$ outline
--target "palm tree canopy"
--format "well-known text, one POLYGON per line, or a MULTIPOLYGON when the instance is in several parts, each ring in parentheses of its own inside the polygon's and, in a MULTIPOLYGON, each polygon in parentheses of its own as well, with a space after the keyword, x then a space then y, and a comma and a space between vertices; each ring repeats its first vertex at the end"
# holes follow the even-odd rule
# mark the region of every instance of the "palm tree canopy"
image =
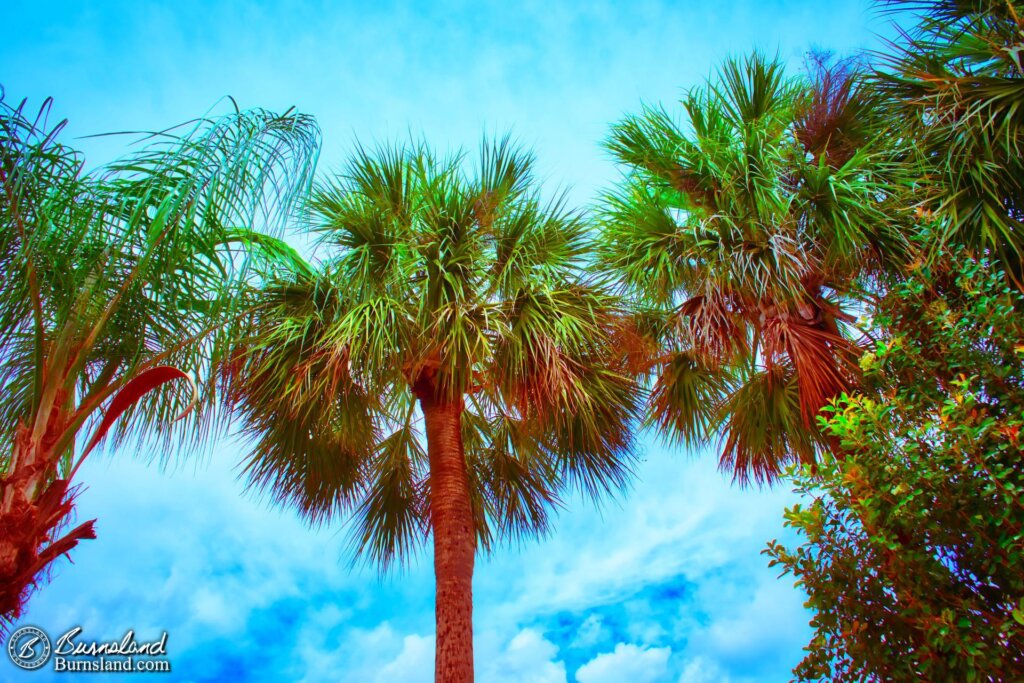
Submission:
POLYGON ((681 123, 661 107, 648 107, 614 125, 605 146, 626 170, 621 184, 603 199, 603 261, 610 271, 617 273, 641 310, 628 334, 638 352, 635 368, 653 373, 652 418, 673 438, 700 445, 716 432, 723 433, 721 464, 741 481, 771 481, 788 461, 812 458, 820 441, 812 425, 816 412, 850 382, 845 324, 853 320, 839 306, 868 277, 884 270, 905 251, 904 239, 885 211, 894 169, 873 99, 859 81, 855 63, 813 59, 808 78, 786 78, 781 62, 756 55, 726 61, 715 79, 687 93, 682 102, 685 118, 681 123))
POLYGON ((426 392, 439 400, 466 401, 462 427, 478 543, 485 548, 496 541, 543 532, 564 491, 575 489, 591 494, 618 489, 626 482, 633 454, 630 428, 642 399, 610 347, 619 308, 602 284, 583 270, 589 227, 582 216, 565 208, 564 200, 543 201, 533 183, 533 159, 506 139, 484 143, 472 171, 463 153, 440 158, 419 144, 359 149, 343 173, 316 188, 310 205, 322 248, 331 254, 317 266, 295 259, 272 274, 258 296, 257 310, 227 369, 231 399, 255 444, 245 469, 253 485, 319 523, 339 513, 355 512, 355 546, 382 567, 406 557, 428 533, 428 464, 415 404, 426 392))
POLYGON ((923 221, 934 224, 939 238, 927 245, 933 256, 950 240, 992 255, 1022 288, 1024 245, 1024 111, 1024 3, 1004 0, 887 0, 881 4, 894 11, 913 10, 921 21, 883 56, 874 81, 884 96, 892 119, 903 124, 900 134, 909 167, 915 169, 913 200, 923 221))
POLYGON ((0 377, 5 397, 0 410, 0 433, 11 442, 19 422, 45 425, 56 397, 69 408, 59 450, 72 454, 76 434, 109 398, 142 373, 159 366, 176 366, 198 380, 198 402, 186 383, 172 383, 133 405, 114 433, 140 435, 155 424, 167 424, 187 406, 195 406, 190 417, 159 433, 177 445, 197 443, 214 402, 210 370, 230 335, 226 324, 238 303, 231 293, 248 272, 238 254, 238 241, 253 229, 279 230, 298 197, 309 187, 319 148, 319 129, 308 115, 235 110, 222 117, 200 119, 180 127, 149 135, 141 149, 96 171, 86 172, 82 156, 58 140, 66 121, 52 125, 50 100, 34 118, 23 103, 15 107, 0 99, 0 279, 5 283, 0 300, 0 377))

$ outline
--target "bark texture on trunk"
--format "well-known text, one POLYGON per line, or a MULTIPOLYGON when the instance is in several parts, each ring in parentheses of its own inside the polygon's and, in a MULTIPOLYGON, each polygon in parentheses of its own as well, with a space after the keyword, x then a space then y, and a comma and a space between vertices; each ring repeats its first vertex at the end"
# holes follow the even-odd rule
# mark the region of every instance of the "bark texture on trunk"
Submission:
POLYGON ((14 466, 10 472, 0 472, 0 628, 4 621, 12 622, 21 616, 30 592, 57 558, 73 549, 80 540, 95 538, 94 520, 83 523, 58 538, 56 534, 72 513, 74 493, 69 488, 69 481, 62 479, 47 480, 57 468, 49 448, 33 441, 30 429, 19 424, 10 464, 14 466))
POLYGON ((425 421, 430 469, 430 510, 434 544, 436 593, 435 604, 436 628, 435 683, 471 683, 474 679, 472 605, 472 582, 476 545, 476 534, 461 430, 462 400, 440 400, 434 397, 421 395, 420 402, 425 421))

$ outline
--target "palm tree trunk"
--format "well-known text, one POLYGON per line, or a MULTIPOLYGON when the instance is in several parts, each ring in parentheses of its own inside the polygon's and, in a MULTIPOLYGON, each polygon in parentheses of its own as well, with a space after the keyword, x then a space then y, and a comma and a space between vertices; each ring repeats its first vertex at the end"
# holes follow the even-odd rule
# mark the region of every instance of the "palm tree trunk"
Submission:
POLYGON ((435 614, 436 624, 435 683, 471 683, 474 679, 472 618, 472 581, 476 544, 476 536, 461 429, 462 400, 446 401, 427 396, 419 399, 425 420, 430 470, 430 512, 433 531, 436 592, 435 614))
POLYGON ((5 621, 11 623, 21 616, 30 591, 54 560, 73 549, 80 540, 95 538, 94 519, 84 523, 56 539, 56 531, 65 524, 73 509, 74 492, 69 490, 69 480, 55 478, 47 483, 47 475, 55 471, 57 467, 49 450, 32 440, 29 428, 22 424, 18 427, 11 460, 13 470, 0 473, 0 634, 5 621))

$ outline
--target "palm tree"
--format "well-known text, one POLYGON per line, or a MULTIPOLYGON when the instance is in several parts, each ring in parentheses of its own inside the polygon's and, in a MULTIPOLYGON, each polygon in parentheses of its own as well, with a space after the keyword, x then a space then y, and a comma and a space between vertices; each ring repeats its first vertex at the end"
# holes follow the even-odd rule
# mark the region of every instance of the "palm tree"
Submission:
POLYGON ((214 365, 230 337, 230 321, 238 315, 232 292, 246 275, 245 260, 235 253, 251 228, 274 229, 312 177, 320 133, 312 119, 298 114, 275 115, 264 111, 240 112, 152 135, 148 146, 98 171, 84 172, 81 155, 58 141, 66 121, 51 125, 49 99, 34 118, 26 113, 26 105, 11 106, 0 97, 0 280, 0 377, 4 399, 0 407, 0 434, 11 447, 0 459, 0 624, 19 618, 30 594, 56 558, 69 552, 82 539, 95 538, 94 519, 68 530, 76 489, 72 482, 79 467, 110 430, 117 441, 150 435, 157 426, 163 457, 197 441, 213 424, 214 365), (192 410, 171 428, 172 417, 192 410))
POLYGON ((624 486, 632 459, 631 425, 642 401, 632 380, 618 368, 611 344, 617 304, 583 268, 588 225, 560 201, 544 202, 533 185, 532 158, 504 140, 483 145, 475 172, 464 170, 463 154, 439 158, 419 144, 359 151, 342 174, 315 190, 311 209, 329 257, 315 267, 293 255, 260 292, 258 310, 226 369, 230 399, 254 444, 245 466, 251 484, 320 523, 340 514, 353 514, 354 546, 382 569, 403 561, 432 533, 436 584, 436 681, 465 683, 473 680, 472 580, 476 551, 507 539, 519 539, 548 530, 551 512, 567 489, 594 496, 624 486))
POLYGON ((1005 0, 886 0, 881 3, 894 11, 912 10, 920 14, 918 23, 883 59, 874 81, 884 96, 892 119, 901 123, 908 169, 914 174, 915 204, 923 223, 931 223, 936 237, 929 246, 934 257, 948 241, 966 245, 976 253, 989 253, 1018 285, 1024 289, 1024 117, 1021 113, 1024 85, 1024 3, 1005 0))
POLYGON ((620 332, 633 371, 652 374, 651 416, 665 432, 692 445, 705 443, 714 433, 722 433, 721 465, 741 481, 771 482, 792 461, 812 462, 825 443, 814 421, 818 411, 854 381, 847 326, 855 320, 847 305, 865 281, 903 251, 903 240, 882 206, 890 192, 889 164, 874 102, 857 78, 856 64, 817 55, 810 62, 810 78, 786 79, 781 62, 758 55, 726 61, 715 80, 686 93, 682 103, 687 119, 681 125, 665 109, 648 107, 614 125, 606 146, 626 171, 620 185, 603 200, 602 262, 619 276, 639 311, 620 332))

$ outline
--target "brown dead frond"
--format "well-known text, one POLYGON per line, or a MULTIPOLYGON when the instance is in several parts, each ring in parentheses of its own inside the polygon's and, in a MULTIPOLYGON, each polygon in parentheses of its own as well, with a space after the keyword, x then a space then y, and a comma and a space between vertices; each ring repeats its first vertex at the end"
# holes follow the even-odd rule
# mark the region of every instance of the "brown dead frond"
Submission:
POLYGON ((818 317, 819 311, 815 311, 813 319, 808 320, 798 313, 782 312, 766 320, 762 330, 763 346, 766 366, 772 368, 784 355, 792 363, 799 392, 801 415, 805 426, 812 427, 816 415, 829 401, 837 397, 850 386, 849 372, 844 370, 845 360, 852 350, 851 345, 847 340, 825 329, 818 317))

